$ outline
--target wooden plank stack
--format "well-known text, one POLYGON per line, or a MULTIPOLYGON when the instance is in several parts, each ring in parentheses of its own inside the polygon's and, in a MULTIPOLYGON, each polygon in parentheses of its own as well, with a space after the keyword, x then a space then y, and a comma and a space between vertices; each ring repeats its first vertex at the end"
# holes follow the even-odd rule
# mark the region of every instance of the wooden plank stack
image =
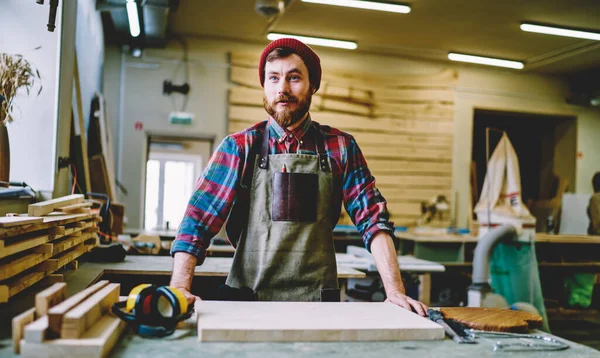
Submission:
POLYGON ((67 299, 67 288, 65 283, 57 283, 36 295, 35 302, 35 307, 15 317, 12 322, 13 334, 13 346, 15 353, 28 357, 103 357, 108 355, 126 328, 126 323, 110 313, 110 307, 119 300, 120 284, 100 281, 67 299))
POLYGON ((99 216, 91 213, 89 209, 83 201, 83 195, 72 195, 64 197, 29 205, 29 216, 0 217, 0 303, 8 302, 10 298, 67 265, 77 266, 76 258, 89 251, 98 244, 98 229, 97 224, 100 220, 99 216), (58 212, 53 210, 67 210, 58 212))
MULTIPOLYGON (((436 74, 416 76, 412 75, 379 76, 338 73, 334 68, 324 68, 320 90, 312 97, 311 118, 317 122, 337 128, 352 135, 356 140, 376 181, 377 186, 387 201, 392 220, 398 225, 410 225, 421 216, 421 202, 429 200, 438 195, 445 195, 448 200, 454 199, 451 194, 452 178, 452 157, 454 129, 454 101, 457 73, 451 70, 446 70, 436 74)), ((268 118, 263 106, 263 92, 257 76, 258 57, 239 53, 231 53, 230 77, 231 85, 229 100, 229 133, 238 132, 268 118)), ((345 211, 339 224, 352 224, 345 211)))

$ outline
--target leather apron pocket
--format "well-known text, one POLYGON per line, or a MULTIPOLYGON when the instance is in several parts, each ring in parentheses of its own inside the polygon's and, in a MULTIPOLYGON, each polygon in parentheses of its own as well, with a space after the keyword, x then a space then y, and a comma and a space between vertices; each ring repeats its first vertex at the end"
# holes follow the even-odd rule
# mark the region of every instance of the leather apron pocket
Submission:
POLYGON ((272 198, 272 221, 315 222, 317 213, 318 178, 318 174, 277 172, 273 173, 272 198))

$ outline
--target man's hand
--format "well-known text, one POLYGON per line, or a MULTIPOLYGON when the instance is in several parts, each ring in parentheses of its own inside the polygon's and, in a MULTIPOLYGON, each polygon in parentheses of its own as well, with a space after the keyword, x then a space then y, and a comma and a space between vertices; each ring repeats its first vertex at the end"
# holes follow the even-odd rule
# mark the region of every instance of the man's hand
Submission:
POLYGON ((201 302, 201 298, 198 296, 193 295, 188 289, 180 287, 174 287, 176 288, 184 295, 187 300, 188 304, 188 305, 193 304, 196 300, 200 300, 201 302))
POLYGON ((404 294, 403 294, 398 291, 395 291, 389 294, 385 302, 389 302, 395 304, 408 310, 413 311, 423 317, 427 316, 427 306, 419 301, 413 299, 404 294))
POLYGON ((400 271, 397 254, 395 250, 391 236, 383 231, 379 231, 372 237, 371 250, 378 270, 388 297, 386 302, 391 302, 408 310, 413 311, 422 316, 426 316, 427 308, 424 304, 405 295, 405 290, 400 271))
POLYGON ((181 291, 186 298, 189 304, 193 304, 196 300, 200 300, 200 297, 193 295, 190 290, 197 258, 190 254, 183 252, 177 252, 174 256, 173 272, 169 286, 174 287, 181 291))

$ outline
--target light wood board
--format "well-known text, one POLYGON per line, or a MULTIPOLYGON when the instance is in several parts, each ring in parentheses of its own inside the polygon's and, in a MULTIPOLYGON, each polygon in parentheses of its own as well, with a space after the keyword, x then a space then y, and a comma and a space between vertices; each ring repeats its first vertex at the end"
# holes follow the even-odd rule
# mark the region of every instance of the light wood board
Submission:
POLYGON ((84 199, 84 194, 74 194, 66 196, 45 201, 29 205, 28 210, 28 214, 33 217, 38 216, 42 216, 46 214, 50 213, 56 208, 65 206, 73 204, 82 203, 84 199))
POLYGON ((39 217, 0 217, 0 228, 6 228, 10 227, 30 224, 41 223, 43 222, 43 218, 39 217))
POLYGON ((79 338, 104 315, 110 311, 110 307, 119 300, 120 284, 116 283, 112 283, 101 289, 71 310, 64 315, 60 334, 61 338, 79 338))
POLYGON ((0 239, 17 236, 36 231, 44 230, 56 226, 65 225, 79 221, 92 219, 97 219, 99 215, 93 214, 79 214, 65 215, 62 213, 53 213, 43 217, 43 223, 29 224, 6 228, 0 228, 0 239))
POLYGON ((5 281, 0 284, 0 303, 8 302, 9 298, 38 282, 50 274, 52 272, 37 271, 35 266, 33 268, 25 272, 15 276, 5 281))
POLYGON ((43 343, 29 342, 22 339, 20 343, 21 349, 21 356, 26 357, 55 357, 59 358, 70 357, 107 357, 127 326, 126 322, 110 315, 105 315, 78 339, 60 339, 48 340, 43 343))
POLYGON ((22 313, 14 317, 12 321, 12 329, 13 349, 14 353, 19 354, 20 352, 20 341, 23 336, 24 332, 24 327, 35 320, 35 306, 22 313))
POLYGON ((335 341, 387 341, 410 340, 440 340, 444 338, 444 331, 441 326, 425 318, 390 303, 372 303, 360 302, 338 303, 304 302, 245 302, 197 301, 195 307, 198 320, 198 335, 200 341, 256 342, 335 341))
POLYGON ((13 277, 20 273, 41 263, 47 259, 52 255, 52 244, 44 244, 32 249, 37 252, 28 252, 5 258, 0 259, 0 281, 13 277), (40 252, 43 248, 47 252, 40 252))
POLYGON ((109 284, 110 281, 102 280, 89 287, 84 290, 77 293, 53 307, 48 312, 50 332, 58 336, 60 332, 64 315, 87 298, 109 284))
POLYGON ((90 202, 81 202, 83 203, 73 204, 57 208, 55 208, 55 211, 64 212, 68 212, 76 210, 83 208, 88 208, 90 207, 94 204, 90 202))
POLYGON ((37 316, 37 320, 34 321, 25 326, 24 330, 23 337, 27 342, 42 342, 46 339, 46 335, 48 327, 48 316, 37 316))
POLYGON ((88 160, 89 160, 86 129, 83 108, 82 94, 79 73, 77 52, 75 50, 74 65, 74 74, 73 79, 75 87, 74 90, 76 98, 76 105, 74 109, 77 113, 78 124, 81 147, 81 153, 83 164, 83 173, 79 173, 79 179, 83 178, 82 185, 86 185, 81 189, 86 192, 91 190, 90 179, 91 174, 88 160))
POLYGON ((67 294, 67 284, 63 282, 59 283, 55 283, 50 287, 35 295, 35 301, 36 313, 37 317, 46 316, 50 308, 61 302, 66 298, 67 294))
POLYGON ((17 238, 13 240, 0 240, 0 258, 6 257, 35 247, 46 243, 51 240, 51 236, 46 232, 36 232, 17 238))

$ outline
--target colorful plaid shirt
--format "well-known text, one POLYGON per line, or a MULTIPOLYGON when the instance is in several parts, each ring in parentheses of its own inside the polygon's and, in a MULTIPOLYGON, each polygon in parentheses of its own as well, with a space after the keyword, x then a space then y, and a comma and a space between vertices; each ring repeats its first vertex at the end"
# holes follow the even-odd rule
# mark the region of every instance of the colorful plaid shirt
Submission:
MULTIPOLYGON (((227 136, 218 147, 198 181, 171 249, 171 254, 178 252, 186 252, 198 257, 198 264, 203 262, 211 239, 219 232, 229 215, 231 209, 236 200, 244 200, 249 197, 247 191, 240 183, 249 165, 253 165, 254 156, 250 157, 251 148, 261 138, 267 127, 269 131, 269 142, 270 154, 293 153, 316 154, 313 132, 315 129, 309 116, 303 125, 291 132, 281 126, 273 119, 261 122, 243 131, 227 136)), ((371 175, 361 151, 355 140, 351 135, 327 126, 320 126, 321 136, 325 140, 324 147, 332 163, 334 198, 332 204, 336 223, 340 215, 342 198, 346 210, 362 237, 366 248, 370 250, 370 241, 372 236, 379 231, 386 231, 393 237, 393 222, 389 221, 389 214, 385 200, 375 186, 375 178, 371 175)))

